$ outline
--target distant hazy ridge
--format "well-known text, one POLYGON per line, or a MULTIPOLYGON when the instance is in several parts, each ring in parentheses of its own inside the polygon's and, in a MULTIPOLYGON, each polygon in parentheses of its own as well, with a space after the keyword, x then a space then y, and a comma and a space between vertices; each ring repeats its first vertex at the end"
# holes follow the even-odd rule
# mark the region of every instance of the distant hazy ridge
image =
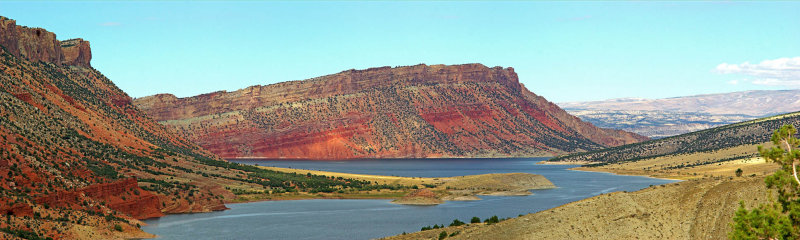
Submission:
POLYGON ((800 111, 800 90, 761 90, 753 91, 700 95, 660 99, 623 98, 600 101, 558 103, 558 105, 574 115, 599 127, 618 129, 633 132, 653 138, 660 138, 749 120, 767 116, 791 112, 800 111))

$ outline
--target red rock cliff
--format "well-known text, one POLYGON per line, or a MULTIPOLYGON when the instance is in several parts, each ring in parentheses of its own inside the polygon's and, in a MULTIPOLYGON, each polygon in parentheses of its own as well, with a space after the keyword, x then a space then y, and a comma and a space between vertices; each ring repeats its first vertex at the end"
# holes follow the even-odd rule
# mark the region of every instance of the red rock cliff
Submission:
POLYGON ((68 65, 73 65, 77 66, 90 67, 91 56, 91 51, 89 42, 79 38, 75 39, 66 40, 61 42, 61 46, 63 53, 64 58, 62 61, 63 64, 68 65))
POLYGON ((56 39, 56 35, 53 33, 41 28, 30 28, 16 25, 16 21, 0 16, 0 44, 11 54, 18 57, 21 56, 33 61, 42 61, 56 64, 57 65, 73 65, 77 66, 90 67, 91 55, 91 51, 89 47, 89 42, 81 39, 74 39, 61 42, 56 39))
POLYGON ((294 158, 327 159, 418 157, 478 157, 543 156, 566 152, 581 151, 641 141, 647 138, 632 133, 598 128, 570 115, 550 102, 530 92, 521 85, 513 68, 487 67, 480 64, 449 65, 421 65, 395 68, 385 67, 348 71, 302 81, 287 82, 264 86, 254 86, 232 92, 217 92, 186 98, 165 94, 135 99, 134 104, 155 119, 181 132, 205 148, 221 156, 231 158, 294 158))

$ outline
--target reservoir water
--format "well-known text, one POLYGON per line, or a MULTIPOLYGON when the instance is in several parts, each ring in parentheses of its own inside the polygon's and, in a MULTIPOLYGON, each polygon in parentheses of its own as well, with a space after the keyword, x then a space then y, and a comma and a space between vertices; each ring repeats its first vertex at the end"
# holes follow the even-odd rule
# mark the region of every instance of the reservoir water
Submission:
POLYGON ((477 174, 523 172, 543 175, 556 185, 556 189, 532 190, 533 196, 480 196, 481 201, 450 201, 437 206, 408 206, 392 204, 389 200, 317 200, 273 201, 233 204, 228 204, 230 210, 208 213, 172 215, 145 221, 149 225, 141 227, 144 231, 159 235, 161 239, 368 239, 419 231, 421 227, 436 224, 448 224, 455 219, 468 222, 474 215, 483 219, 496 215, 501 218, 515 217, 521 214, 533 213, 601 194, 618 191, 634 191, 651 186, 674 182, 670 180, 567 170, 576 166, 562 165, 540 165, 536 163, 547 158, 523 158, 519 159, 422 159, 330 161, 274 160, 235 160, 241 163, 247 164, 352 173, 417 177, 445 177, 477 174))

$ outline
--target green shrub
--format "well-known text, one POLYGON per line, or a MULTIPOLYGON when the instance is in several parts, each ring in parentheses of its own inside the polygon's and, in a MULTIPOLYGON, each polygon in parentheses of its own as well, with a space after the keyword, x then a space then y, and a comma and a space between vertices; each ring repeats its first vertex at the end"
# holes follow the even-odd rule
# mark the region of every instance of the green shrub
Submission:
POLYGON ((446 231, 442 231, 439 235, 439 238, 437 239, 442 240, 448 237, 448 235, 446 231))
POLYGON ((479 223, 481 222, 480 218, 475 216, 475 217, 472 218, 470 222, 471 223, 479 223))
POLYGON ((448 226, 461 226, 465 224, 465 223, 457 219, 454 219, 452 223, 448 226))
POLYGON ((500 221, 498 217, 496 215, 489 218, 484 221, 484 222, 488 224, 492 224, 497 223, 500 221))

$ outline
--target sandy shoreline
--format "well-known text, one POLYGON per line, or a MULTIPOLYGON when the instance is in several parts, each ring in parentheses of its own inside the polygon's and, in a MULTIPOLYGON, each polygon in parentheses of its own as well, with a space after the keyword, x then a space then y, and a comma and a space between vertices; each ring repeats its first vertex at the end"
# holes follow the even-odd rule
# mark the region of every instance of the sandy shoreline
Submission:
POLYGON ((652 178, 657 179, 682 181, 690 179, 684 176, 674 175, 668 175, 650 174, 645 172, 632 170, 622 170, 605 168, 593 167, 585 167, 582 165, 595 164, 600 162, 582 161, 571 161, 561 162, 541 161, 536 164, 549 165, 581 165, 576 167, 567 169, 572 171, 595 172, 610 173, 610 174, 626 176, 640 176, 652 178))
POLYGON ((599 163, 600 162, 581 161, 562 161, 556 162, 548 161, 544 160, 546 161, 541 161, 536 163, 536 164, 547 165, 583 165, 599 163))
POLYGON ((628 176, 637 176, 663 180, 682 181, 688 180, 688 179, 673 177, 672 178, 668 177, 660 176, 649 174, 641 174, 633 172, 617 171, 612 170, 614 169, 593 168, 589 167, 576 167, 568 169, 572 171, 591 172, 607 173, 615 175, 628 176))

